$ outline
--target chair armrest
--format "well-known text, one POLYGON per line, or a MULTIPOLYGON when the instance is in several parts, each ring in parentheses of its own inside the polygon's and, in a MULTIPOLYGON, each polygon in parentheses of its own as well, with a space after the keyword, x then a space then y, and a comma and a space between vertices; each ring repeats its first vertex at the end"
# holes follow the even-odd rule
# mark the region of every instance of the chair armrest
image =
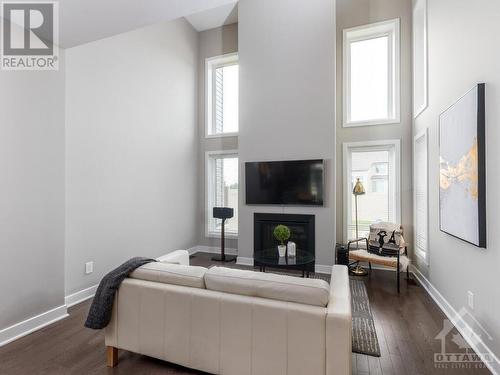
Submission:
POLYGON ((332 273, 330 285, 330 297, 326 312, 326 375, 351 374, 352 342, 352 327, 351 298, 348 271, 348 267, 341 265, 334 265, 332 268, 332 273))
POLYGON ((185 265, 189 266, 190 261, 189 260, 189 252, 186 250, 176 250, 174 251, 169 253, 165 255, 158 257, 156 260, 160 262, 167 263, 185 265))
POLYGON ((366 241, 366 248, 368 251, 369 245, 368 238, 359 238, 355 240, 348 241, 348 247, 347 249, 349 252, 351 244, 356 243, 363 241, 366 241))

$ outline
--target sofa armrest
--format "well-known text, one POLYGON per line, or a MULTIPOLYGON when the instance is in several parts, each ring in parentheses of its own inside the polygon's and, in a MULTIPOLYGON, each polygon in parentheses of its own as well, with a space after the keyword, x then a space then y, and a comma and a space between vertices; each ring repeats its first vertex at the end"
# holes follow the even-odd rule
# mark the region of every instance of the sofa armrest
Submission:
POLYGON ((347 267, 343 265, 333 265, 332 271, 329 302, 327 307, 326 322, 326 375, 351 374, 352 342, 352 327, 351 304, 351 298, 348 271, 347 267))
POLYGON ((164 255, 157 258, 157 261, 164 263, 168 263, 175 264, 185 265, 189 266, 190 261, 189 258, 189 252, 186 250, 176 250, 165 255, 164 255))

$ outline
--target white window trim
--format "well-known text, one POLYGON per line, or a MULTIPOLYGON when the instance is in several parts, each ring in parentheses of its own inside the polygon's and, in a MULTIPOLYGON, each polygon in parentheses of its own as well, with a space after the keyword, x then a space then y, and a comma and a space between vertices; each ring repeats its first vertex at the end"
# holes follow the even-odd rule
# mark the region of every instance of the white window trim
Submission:
POLYGON ((347 183, 351 178, 347 172, 351 170, 349 152, 352 149, 361 149, 365 148, 370 151, 375 150, 379 147, 385 149, 389 146, 394 146, 395 182, 394 180, 395 198, 395 219, 396 223, 401 223, 401 162, 400 139, 395 139, 391 140, 381 140, 373 141, 353 142, 343 143, 343 189, 344 193, 343 212, 343 239, 345 243, 353 238, 348 238, 348 214, 351 210, 352 198, 352 192, 347 187, 347 183))
MULTIPOLYGON (((239 161, 238 150, 233 149, 229 150, 209 151, 205 152, 205 212, 206 210, 205 219, 205 238, 221 238, 221 234, 217 232, 210 231, 209 224, 209 220, 212 216, 213 198, 213 193, 212 189, 213 185, 211 180, 210 167, 210 158, 214 156, 225 155, 233 155, 237 156, 239 161)), ((238 239, 238 234, 233 233, 225 231, 225 238, 234 239, 238 239)), ((238 191, 238 195, 241 193, 238 191)))
MULTIPOLYGON (((415 89, 415 85, 413 85, 413 116, 415 120, 428 106, 428 27, 427 4, 427 0, 413 0, 412 9, 412 16, 416 18, 416 11, 418 6, 423 6, 423 54, 422 58, 423 68, 423 77, 416 77, 416 69, 413 69, 413 82, 420 78, 423 82, 423 100, 421 106, 417 108, 415 101, 416 96, 415 89)), ((415 34, 420 30, 416 30, 415 24, 413 24, 412 48, 412 52, 413 66, 419 63, 417 60, 416 46, 415 39, 415 34)))
POLYGON ((372 125, 393 124, 400 123, 400 23, 400 18, 364 25, 343 30, 343 127, 374 126, 372 125), (389 54, 393 56, 389 61, 389 69, 393 68, 392 75, 389 73, 389 99, 388 104, 390 107, 388 112, 393 113, 393 117, 386 119, 376 119, 364 121, 351 121, 348 117, 350 110, 350 53, 349 42, 359 40, 367 40, 385 35, 392 36, 392 44, 390 45, 389 54), (395 62, 394 67, 391 66, 393 61, 395 62))
MULTIPOLYGON (((427 182, 427 192, 426 196, 427 204, 427 236, 426 253, 422 252, 417 246, 417 231, 416 225, 417 221, 416 204, 416 188, 413 189, 413 196, 414 218, 415 227, 414 236, 414 245, 415 253, 420 260, 424 262, 425 265, 429 266, 429 227, 430 229, 429 222, 429 144, 428 129, 426 129, 414 136, 413 155, 413 159, 415 162, 415 145, 417 141, 423 137, 425 137, 426 157, 425 164, 426 162, 427 182)), ((416 169, 414 165, 413 170, 413 176, 415 182, 416 180, 416 169)))
POLYGON ((238 135, 238 132, 232 132, 217 134, 213 134, 208 130, 212 128, 213 120, 213 97, 214 83, 213 85, 214 76, 213 72, 216 67, 228 66, 238 64, 238 53, 236 52, 208 58, 205 59, 205 138, 210 138, 233 137, 238 135))

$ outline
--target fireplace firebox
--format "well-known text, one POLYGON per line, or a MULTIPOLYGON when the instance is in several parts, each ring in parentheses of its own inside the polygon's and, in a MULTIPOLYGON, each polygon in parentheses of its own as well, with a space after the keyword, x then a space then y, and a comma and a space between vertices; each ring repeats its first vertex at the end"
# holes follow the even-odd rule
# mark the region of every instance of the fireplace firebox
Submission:
MULTIPOLYGON (((291 231, 291 235, 290 240, 296 243, 298 249, 302 250, 315 255, 315 215, 291 214, 259 213, 254 213, 254 257, 264 250, 268 249, 277 248, 278 242, 274 237, 273 232, 275 227, 280 224, 288 226, 291 231)), ((314 272, 314 263, 311 263, 306 270, 314 272)))

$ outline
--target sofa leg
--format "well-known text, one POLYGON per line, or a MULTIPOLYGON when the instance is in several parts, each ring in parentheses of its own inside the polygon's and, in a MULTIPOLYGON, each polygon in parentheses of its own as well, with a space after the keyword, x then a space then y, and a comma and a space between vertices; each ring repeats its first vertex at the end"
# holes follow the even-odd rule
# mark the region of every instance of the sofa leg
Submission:
POLYGON ((110 346, 107 346, 106 348, 107 362, 107 366, 110 367, 115 367, 118 363, 118 349, 114 347, 110 346))

